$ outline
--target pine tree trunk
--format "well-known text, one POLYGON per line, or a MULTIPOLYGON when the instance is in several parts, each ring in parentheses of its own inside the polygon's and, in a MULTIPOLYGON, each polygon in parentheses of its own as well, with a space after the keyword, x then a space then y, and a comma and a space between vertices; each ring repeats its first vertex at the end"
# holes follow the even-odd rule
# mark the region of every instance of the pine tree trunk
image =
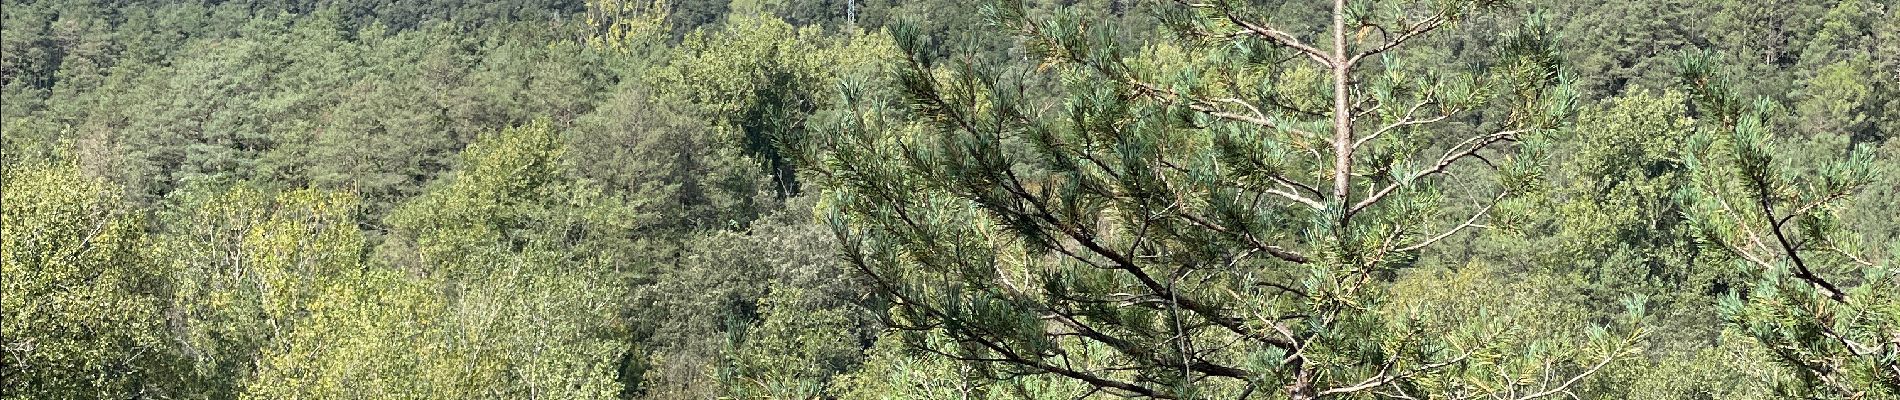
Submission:
POLYGON ((1302 368, 1297 374, 1293 381, 1286 386, 1285 389, 1290 400, 1313 400, 1317 398, 1314 390, 1312 379, 1312 371, 1307 369, 1302 368))
MULTIPOLYGON (((1334 201, 1343 208, 1349 203, 1351 167, 1352 135, 1349 82, 1350 66, 1347 60, 1345 8, 1345 0, 1335 0, 1333 15, 1333 44, 1331 61, 1334 97, 1333 113, 1334 125, 1334 136, 1333 141, 1334 153, 1333 189, 1334 201)), ((1343 235, 1347 214, 1341 213, 1339 222, 1341 231, 1335 235, 1343 235)))

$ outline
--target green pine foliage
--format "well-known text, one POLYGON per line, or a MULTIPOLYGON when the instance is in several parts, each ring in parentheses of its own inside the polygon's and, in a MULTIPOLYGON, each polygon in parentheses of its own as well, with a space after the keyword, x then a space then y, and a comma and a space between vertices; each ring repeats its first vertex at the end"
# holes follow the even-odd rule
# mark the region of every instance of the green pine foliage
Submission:
MULTIPOLYGON (((1733 323, 1732 328, 1759 340, 1777 362, 1790 368, 1793 382, 1779 389, 1788 396, 1839 398, 1888 398, 1900 395, 1900 339, 1900 296, 1895 296, 1900 283, 1886 262, 1865 257, 1864 238, 1839 228, 1838 201, 1855 195, 1874 180, 1873 149, 1856 144, 1832 157, 1813 157, 1796 166, 1779 157, 1776 147, 1795 142, 1774 134, 1767 118, 1775 104, 1763 101, 1741 108, 1722 86, 1730 80, 1705 57, 1692 57, 1685 62, 1686 79, 1698 90, 1699 105, 1729 104, 1725 107, 1707 107, 1706 124, 1693 139, 1690 161, 1698 194, 1692 214, 1703 232, 1701 239, 1722 252, 1745 275, 1741 287, 1724 295, 1716 302, 1722 315, 1733 323)), ((1835 137, 1852 135, 1836 131, 1835 137)))
MULTIPOLYGON (((1403 55, 1387 54, 1413 38, 1497 5, 1461 3, 1385 17, 1384 23, 1410 28, 1384 42, 1306 44, 1310 36, 1285 33, 1239 5, 1176 8, 1168 21, 1181 41, 1124 53, 1112 38, 1067 14, 1038 20, 1019 4, 1005 2, 993 10, 1007 27, 1025 35, 1040 64, 1004 73, 952 59, 941 65, 918 49, 923 39, 900 29, 896 39, 911 54, 897 76, 907 108, 886 113, 894 120, 846 126, 821 143, 829 214, 851 264, 892 297, 894 329, 941 333, 955 342, 907 344, 929 353, 977 364, 977 379, 1004 381, 1013 376, 1044 376, 1083 384, 1068 396, 1103 394, 1162 398, 1225 397, 1274 392, 1296 399, 1351 395, 1469 395, 1538 397, 1568 391, 1570 386, 1627 355, 1638 329, 1580 323, 1561 329, 1578 339, 1560 342, 1519 334, 1510 300, 1454 301, 1405 283, 1423 250, 1483 220, 1491 205, 1472 208, 1441 207, 1446 190, 1490 190, 1494 202, 1509 195, 1532 168, 1519 164, 1510 145, 1561 126, 1575 101, 1537 26, 1521 28, 1490 75, 1408 71, 1403 55), (1502 163, 1499 182, 1448 179, 1452 166, 1482 158, 1502 163), (1467 127, 1436 122, 1495 113, 1502 119, 1467 127), (1063 96, 1047 104, 1024 93, 1038 86, 1063 96), (1541 372, 1559 379, 1522 379, 1541 372)), ((1334 38, 1347 37, 1341 19, 1334 38)))

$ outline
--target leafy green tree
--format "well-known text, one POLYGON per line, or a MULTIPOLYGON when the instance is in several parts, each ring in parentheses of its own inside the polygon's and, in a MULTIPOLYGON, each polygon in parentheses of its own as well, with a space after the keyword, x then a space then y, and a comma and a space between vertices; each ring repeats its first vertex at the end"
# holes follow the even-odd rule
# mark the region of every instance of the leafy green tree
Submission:
POLYGON ((642 381, 645 398, 716 397, 806 397, 824 394, 836 385, 835 377, 858 368, 861 350, 881 326, 866 308, 879 309, 858 280, 851 279, 834 257, 835 248, 828 231, 810 216, 812 195, 792 198, 785 209, 770 213, 742 230, 716 230, 694 235, 685 243, 678 258, 654 261, 657 270, 651 283, 638 289, 636 319, 640 325, 648 364, 642 381))
POLYGON ((518 397, 609 398, 619 391, 616 361, 628 349, 616 299, 626 295, 627 275, 634 272, 631 239, 617 234, 632 218, 621 204, 603 199, 593 185, 573 179, 562 159, 566 145, 550 124, 544 121, 483 136, 461 153, 462 167, 450 178, 393 212, 387 222, 393 236, 382 244, 377 257, 389 267, 420 277, 444 297, 439 335, 445 360, 420 360, 429 373, 434 395, 447 398, 484 397, 518 397))
POLYGON ((466 371, 459 362, 466 356, 456 352, 454 338, 444 335, 447 309, 435 286, 400 271, 377 268, 344 271, 332 277, 337 283, 310 290, 311 301, 305 306, 300 328, 278 339, 280 345, 260 353, 253 378, 247 381, 239 398, 359 398, 420 399, 469 398, 492 394, 465 389, 477 376, 460 375, 466 371))
MULTIPOLYGON (((141 88, 169 93, 173 103, 155 108, 151 114, 135 115, 125 132, 137 134, 133 147, 152 166, 135 174, 160 176, 157 185, 145 188, 148 194, 161 195, 198 180, 233 179, 239 180, 257 177, 259 162, 267 152, 280 144, 283 138, 272 134, 270 122, 283 113, 271 113, 277 91, 266 82, 283 83, 270 78, 288 69, 293 62, 277 56, 284 48, 273 38, 289 28, 285 20, 252 20, 245 28, 249 37, 223 46, 204 43, 202 56, 180 60, 177 69, 154 69, 146 71, 146 78, 162 82, 141 88)), ((148 98, 164 98, 156 92, 148 98)))
POLYGON ((1798 64, 1811 72, 1814 68, 1862 54, 1873 49, 1875 37, 1875 26, 1892 5, 1883 3, 1858 0, 1845 0, 1836 2, 1822 3, 1825 11, 1818 14, 1810 27, 1813 31, 1801 44, 1798 64))
POLYGON ((664 4, 668 12, 664 13, 666 22, 672 27, 675 38, 682 37, 702 28, 714 25, 724 20, 728 13, 732 0, 666 0, 662 1, 649 2, 656 4, 664 4))
POLYGON ((1803 44, 1812 34, 1814 24, 1829 6, 1824 1, 1778 0, 1773 2, 1723 1, 1715 3, 1717 9, 1707 17, 1709 38, 1703 46, 1719 50, 1732 59, 1739 61, 1736 66, 1747 70, 1748 74, 1757 78, 1738 88, 1752 96, 1783 96, 1793 89, 1795 77, 1787 70, 1799 60, 1803 44))
POLYGON ((832 390, 841 399, 859 400, 864 399, 915 399, 942 400, 970 398, 982 391, 983 382, 967 378, 966 369, 960 368, 967 364, 945 357, 923 357, 909 351, 903 339, 895 337, 896 333, 889 333, 878 339, 873 347, 865 350, 865 367, 840 378, 832 390))
POLYGON ((11 399, 65 398, 128 398, 174 396, 181 363, 167 333, 164 309, 168 301, 165 269, 145 251, 150 242, 144 234, 146 226, 135 209, 125 207, 121 191, 100 179, 83 177, 70 162, 7 166, 3 176, 3 222, 0 226, 4 257, 0 262, 1 295, 0 344, 5 363, 0 366, 0 397, 11 399))
POLYGON ((834 98, 841 74, 877 67, 891 59, 894 50, 882 35, 860 34, 839 38, 825 38, 819 28, 798 28, 770 16, 753 14, 736 15, 719 30, 699 31, 683 40, 682 50, 667 67, 653 72, 652 85, 673 90, 676 94, 701 106, 702 117, 714 121, 722 144, 734 145, 760 165, 781 197, 797 194, 800 186, 795 173, 794 157, 781 149, 786 140, 804 135, 811 115, 834 98))
POLYGON ((355 66, 330 74, 339 77, 312 88, 299 88, 291 93, 335 99, 333 103, 292 114, 308 122, 308 129, 283 135, 300 147, 280 149, 273 160, 280 181, 307 181, 317 187, 354 192, 365 199, 372 220, 385 214, 400 201, 421 194, 426 183, 451 167, 455 152, 484 133, 524 124, 540 117, 568 127, 600 101, 610 76, 598 54, 579 44, 544 45, 533 41, 549 36, 549 32, 525 32, 525 26, 498 26, 480 36, 466 37, 447 24, 411 31, 389 31, 376 24, 357 32, 354 42, 311 50, 300 66, 323 71, 338 63, 319 60, 340 57, 355 66))
MULTIPOLYGON (((97 90, 55 105, 56 118, 68 121, 89 141, 100 143, 100 157, 87 157, 86 162, 104 164, 96 169, 128 187, 140 200, 151 202, 172 191, 201 180, 240 181, 273 175, 271 152, 295 140, 290 134, 306 126, 303 114, 329 100, 322 91, 306 91, 303 83, 319 79, 331 72, 313 68, 302 76, 296 62, 280 56, 294 48, 291 38, 298 38, 312 46, 341 45, 332 25, 318 18, 294 23, 288 19, 263 18, 246 21, 239 30, 246 37, 234 39, 217 38, 192 42, 183 56, 162 64, 125 64, 115 66, 97 90)), ((328 60, 310 60, 315 65, 328 60)))
POLYGON ((759 300, 761 320, 746 332, 746 341, 737 348, 733 356, 736 369, 731 385, 733 394, 745 398, 818 398, 825 394, 835 374, 853 369, 862 359, 859 336, 853 309, 829 304, 811 304, 821 295, 793 286, 776 286, 770 295, 759 300))
POLYGON ((1694 267, 1706 250, 1695 244, 1696 234, 1682 214, 1687 209, 1682 192, 1691 182, 1683 161, 1687 138, 1693 131, 1693 121, 1687 114, 1684 94, 1637 91, 1583 110, 1575 126, 1553 134, 1548 149, 1540 152, 1544 169, 1522 197, 1501 204, 1497 211, 1499 227, 1479 237, 1484 258, 1536 271, 1578 278, 1570 289, 1579 295, 1575 302, 1549 307, 1584 309, 1605 316, 1621 312, 1629 295, 1641 296, 1646 308, 1676 330, 1651 334, 1649 351, 1664 352, 1699 346, 1719 328, 1710 308, 1709 295, 1735 280, 1733 275, 1694 267))
POLYGON ((568 157, 576 174, 603 185, 607 193, 620 195, 640 213, 638 233, 645 235, 677 234, 690 230, 718 229, 747 224, 766 206, 755 201, 764 184, 755 166, 733 146, 724 146, 712 124, 701 118, 694 103, 666 98, 639 84, 627 84, 602 103, 598 111, 581 118, 571 135, 572 144, 568 157))
POLYGON ((454 86, 466 66, 460 60, 467 56, 460 41, 432 33, 387 34, 379 30, 367 29, 358 33, 363 60, 359 79, 341 82, 329 91, 340 100, 334 106, 322 110, 309 137, 282 159, 299 166, 310 186, 353 192, 370 210, 385 211, 402 200, 420 194, 427 181, 448 168, 459 144, 455 131, 447 128, 438 90, 454 86), (398 68, 409 64, 420 68, 398 68))
MULTIPOLYGON (((613 77, 602 68, 600 54, 583 45, 567 42, 543 43, 531 41, 548 35, 545 27, 523 24, 490 33, 480 48, 480 63, 473 65, 451 93, 459 97, 458 102, 445 102, 447 122, 459 133, 471 135, 529 123, 537 119, 547 119, 561 127, 571 126, 578 117, 591 111, 594 104, 600 101, 613 77)), ((460 137, 465 143, 474 137, 460 137)))
POLYGON ((265 355, 292 352, 291 336, 306 328, 304 320, 330 286, 350 284, 348 278, 363 270, 364 240, 353 217, 355 202, 347 196, 308 190, 272 194, 247 183, 226 188, 191 190, 166 216, 154 255, 168 265, 175 289, 170 314, 183 352, 196 366, 201 395, 231 399, 244 390, 258 371, 265 355))
POLYGON ((745 343, 745 331, 761 319, 758 301, 768 295, 774 270, 759 257, 769 250, 756 246, 748 235, 738 232, 715 230, 688 238, 675 257, 656 260, 653 281, 639 288, 632 320, 639 324, 644 366, 641 381, 644 398, 712 398, 730 395, 733 364, 731 351, 745 343))
POLYGON ((1684 95, 1639 90, 1581 109, 1575 124, 1550 134, 1546 147, 1533 155, 1543 167, 1519 196, 1504 200, 1493 211, 1491 228, 1462 243, 1451 242, 1440 256, 1424 258, 1428 264, 1469 261, 1490 271, 1488 276, 1454 272, 1438 273, 1442 281, 1476 280, 1522 293, 1513 303, 1534 305, 1517 315, 1539 323, 1525 323, 1524 335, 1560 339, 1570 334, 1568 327, 1617 318, 1635 308, 1652 333, 1641 340, 1641 358, 1606 368, 1605 376, 1577 390, 1583 398, 1676 398, 1684 393, 1734 389, 1731 393, 1748 393, 1750 379, 1731 369, 1700 369, 1709 363, 1704 353, 1747 351, 1753 345, 1745 341, 1711 350, 1722 327, 1710 296, 1736 279, 1720 269, 1696 268, 1704 250, 1695 244, 1696 234, 1682 214, 1686 208, 1681 191, 1690 183, 1682 158, 1693 120, 1686 115, 1684 95))
MULTIPOLYGON (((620 264, 625 249, 610 247, 616 239, 575 219, 614 216, 610 210, 578 208, 587 201, 560 170, 560 137, 544 123, 485 136, 462 154, 466 165, 455 176, 389 216, 393 235, 370 265, 360 265, 362 241, 348 205, 286 197, 278 210, 292 220, 272 230, 274 217, 249 230, 243 245, 276 246, 261 259, 247 262, 265 288, 287 288, 294 296, 269 291, 258 296, 268 343, 256 346, 255 377, 242 387, 245 398, 321 397, 438 399, 539 397, 609 398, 619 391, 614 362, 625 349, 614 325, 620 264), (301 300, 288 307, 289 315, 273 311, 290 300, 301 300)), ((233 314, 244 315, 241 301, 203 300, 203 304, 239 306, 233 314)), ((244 328, 242 321, 227 321, 218 326, 244 328)), ((215 204, 245 204, 240 197, 215 204)))
POLYGON ((841 399, 938 399, 997 398, 1020 399, 1074 398, 1074 393, 1100 394, 1085 383, 1059 376, 1041 375, 994 376, 986 374, 982 362, 963 360, 934 353, 928 349, 955 347, 953 340, 936 332, 894 331, 885 333, 866 353, 867 357, 862 368, 838 379, 831 389, 841 399), (926 343, 926 346, 912 346, 905 343, 926 343))

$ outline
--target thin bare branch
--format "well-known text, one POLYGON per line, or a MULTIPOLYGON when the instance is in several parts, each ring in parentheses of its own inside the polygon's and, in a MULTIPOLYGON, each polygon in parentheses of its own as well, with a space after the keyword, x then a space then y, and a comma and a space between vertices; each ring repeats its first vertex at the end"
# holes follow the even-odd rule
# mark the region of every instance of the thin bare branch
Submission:
POLYGON ((1563 393, 1567 394, 1570 387, 1583 379, 1593 375, 1613 361, 1626 350, 1612 353, 1606 356, 1586 371, 1573 376, 1558 386, 1541 391, 1532 393, 1521 397, 1515 397, 1515 400, 1533 400, 1557 394, 1563 393))
POLYGON ((1429 99, 1420 102, 1409 108, 1399 121, 1380 128, 1354 142, 1351 146, 1356 149, 1388 132, 1398 129, 1412 126, 1430 124, 1445 120, 1452 116, 1448 113, 1442 114, 1435 117, 1423 119, 1415 119, 1417 111, 1427 105, 1435 102, 1429 99))
POLYGON ((1465 228, 1470 227, 1484 227, 1484 225, 1474 223, 1479 219, 1487 215, 1489 211, 1495 207, 1510 192, 1506 191, 1498 194, 1490 204, 1488 204, 1462 223, 1440 234, 1415 244, 1399 248, 1397 251, 1402 252, 1412 251, 1424 248, 1455 234, 1465 228))
POLYGON ((1498 132, 1466 139, 1455 146, 1430 167, 1410 174, 1398 181, 1390 183, 1380 190, 1356 203, 1348 210, 1348 214, 1354 214, 1376 203, 1391 193, 1402 187, 1411 185, 1415 180, 1432 175, 1442 173, 1457 161, 1471 156, 1495 143, 1511 140, 1518 134, 1529 132, 1529 129, 1518 129, 1498 132))
POLYGON ((1445 24, 1448 20, 1445 14, 1440 13, 1414 24, 1410 25, 1405 32, 1395 39, 1389 40, 1380 46, 1357 53, 1345 62, 1348 67, 1353 66, 1367 57, 1386 52, 1435 29, 1445 24))
POLYGON ((1269 245, 1261 242, 1250 233, 1236 232, 1224 226, 1208 221, 1204 218, 1188 212, 1183 211, 1177 213, 1196 225, 1225 234, 1238 236, 1257 248, 1277 258, 1287 261, 1302 264, 1311 261, 1305 256, 1278 246, 1269 245))
POLYGON ((1176 3, 1193 8, 1205 8, 1209 9, 1218 8, 1220 13, 1230 22, 1242 28, 1247 32, 1260 37, 1272 43, 1298 51, 1323 66, 1331 68, 1334 64, 1334 58, 1328 55, 1322 50, 1300 40, 1292 34, 1271 26, 1250 21, 1242 17, 1231 8, 1208 3, 1189 2, 1184 0, 1175 0, 1176 3))
POLYGON ((1472 355, 1472 351, 1467 351, 1454 358, 1426 365, 1395 375, 1389 374, 1389 370, 1394 364, 1388 363, 1375 375, 1353 385, 1329 389, 1318 392, 1318 396, 1322 396, 1353 393, 1379 387, 1397 380, 1438 369, 1462 362, 1472 355))
POLYGON ((1316 134, 1291 127, 1268 118, 1255 106, 1237 98, 1227 98, 1212 100, 1201 99, 1148 83, 1130 79, 1127 83, 1133 86, 1143 94, 1161 101, 1185 103, 1190 109, 1216 118, 1247 123, 1267 128, 1280 130, 1311 138, 1318 138, 1316 134), (1239 104, 1251 111, 1253 115, 1231 112, 1216 105, 1220 103, 1239 104))
POLYGON ((1825 204, 1845 197, 1853 193, 1857 187, 1849 187, 1829 194, 1824 197, 1802 205, 1781 218, 1775 223, 1780 224, 1785 224, 1788 220, 1807 213, 1825 204))

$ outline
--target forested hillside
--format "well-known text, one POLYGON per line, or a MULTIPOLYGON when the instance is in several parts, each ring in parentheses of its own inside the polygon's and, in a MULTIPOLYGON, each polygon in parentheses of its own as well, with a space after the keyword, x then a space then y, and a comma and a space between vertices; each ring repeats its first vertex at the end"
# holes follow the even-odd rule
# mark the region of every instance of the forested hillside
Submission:
POLYGON ((1900 4, 1892 0, 1525 0, 624 0, 455 2, 435 0, 5 0, 0 15, 0 399, 1098 399, 1900 399, 1900 4))

